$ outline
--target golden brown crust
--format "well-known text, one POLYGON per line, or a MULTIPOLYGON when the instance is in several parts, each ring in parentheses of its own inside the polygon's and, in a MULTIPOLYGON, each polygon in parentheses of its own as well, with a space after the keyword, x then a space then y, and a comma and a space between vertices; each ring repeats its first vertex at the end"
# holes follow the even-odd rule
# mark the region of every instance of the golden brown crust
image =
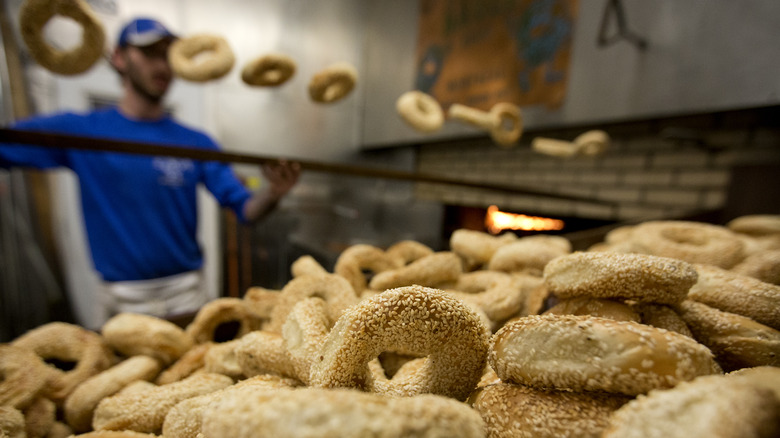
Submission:
POLYGON ((551 293, 562 299, 584 296, 602 298, 617 298, 647 302, 671 304, 679 303, 685 298, 690 287, 696 283, 697 273, 693 266, 683 261, 669 258, 640 254, 629 254, 605 252, 576 252, 571 254, 559 257, 548 263, 544 270, 544 279, 551 293))
POLYGON ((404 93, 396 100, 396 110, 403 120, 412 127, 421 132, 434 132, 440 130, 445 120, 443 108, 434 97, 419 90, 413 90, 404 93))
POLYGON ((108 368, 113 364, 114 358, 101 336, 96 333, 73 324, 61 322, 51 322, 38 327, 27 332, 14 340, 11 345, 31 350, 44 360, 61 361, 67 363, 75 363, 74 367, 68 370, 62 370, 52 365, 48 366, 52 377, 47 386, 47 396, 59 404, 81 383, 88 378, 108 368))
POLYGON ((160 433, 165 417, 170 409, 179 402, 188 398, 209 393, 229 386, 233 384, 233 379, 219 374, 201 373, 189 377, 181 381, 140 391, 121 392, 113 396, 103 399, 98 405, 94 413, 93 426, 96 430, 129 430, 146 433, 160 433))
POLYGON ((111 431, 102 430, 98 431, 94 431, 82 434, 74 435, 73 438, 156 438, 157 436, 153 434, 142 433, 128 430, 124 431, 111 431))
POLYGON ((462 274, 452 288, 446 290, 451 295, 467 303, 473 304, 482 311, 493 324, 500 323, 522 311, 525 303, 525 297, 520 283, 513 275, 498 271, 490 271, 480 270, 462 274))
POLYGON ((780 433, 780 424, 776 415, 780 410, 780 400, 769 390, 742 380, 722 375, 700 377, 689 382, 683 382, 671 389, 651 391, 647 396, 640 396, 614 412, 603 438, 690 437, 738 438, 745 437, 773 437, 780 433))
POLYGON ((747 256, 744 260, 732 268, 731 271, 741 275, 748 276, 773 285, 780 285, 780 249, 771 249, 756 252, 747 256))
POLYGON ((683 319, 672 307, 666 305, 649 303, 637 303, 634 307, 638 312, 641 319, 640 323, 676 332, 689 337, 693 337, 692 333, 683 319))
POLYGON ((331 65, 313 75, 309 83, 308 89, 310 98, 315 102, 320 103, 332 103, 340 100, 344 98, 352 91, 356 84, 358 79, 358 72, 351 64, 341 62, 331 65))
POLYGON ((427 287, 437 287, 448 282, 456 281, 462 272, 462 266, 459 258, 454 252, 442 251, 425 256, 399 268, 387 270, 376 274, 369 282, 369 288, 378 291, 400 287, 414 285, 414 284, 427 287))
POLYGON ((160 361, 162 365, 167 365, 176 360, 193 346, 193 340, 183 329, 171 322, 154 316, 131 313, 121 313, 112 317, 103 325, 101 332, 108 345, 118 352, 125 356, 143 355, 152 357, 160 361))
POLYGON ((356 244, 345 249, 338 257, 334 266, 334 273, 343 277, 348 280, 357 295, 361 294, 367 287, 368 281, 363 271, 371 271, 374 275, 384 271, 399 268, 402 264, 398 258, 389 256, 385 251, 378 247, 366 244, 356 244))
POLYGON ((517 235, 508 233, 496 236, 485 232, 467 229, 458 229, 451 234, 449 243, 451 250, 460 256, 463 260, 471 260, 478 265, 487 265, 499 247, 517 240, 517 235))
POLYGON ((676 333, 629 321, 617 321, 592 316, 554 315, 549 314, 522 318, 506 325, 492 337, 489 363, 503 381, 523 384, 541 389, 549 388, 578 391, 602 391, 636 395, 657 388, 672 387, 680 382, 716 372, 718 368, 709 350, 689 337, 676 333))
POLYGON ((295 278, 289 281, 282 289, 276 305, 273 309, 269 323, 265 326, 264 330, 280 333, 289 313, 298 302, 310 297, 321 297, 326 303, 330 320, 335 321, 345 309, 357 302, 357 298, 348 281, 341 276, 333 274, 324 274, 320 275, 308 275, 295 278))
POLYGON ((780 286, 769 284, 756 279, 713 266, 712 265, 693 265, 698 273, 698 280, 689 290, 688 298, 703 303, 720 310, 748 317, 758 322, 780 330, 780 286))
POLYGON ((692 300, 687 300, 679 305, 679 313, 689 327, 695 339, 709 348, 714 353, 719 364, 727 371, 747 367, 752 367, 765 365, 780 366, 780 331, 759 323, 747 317, 723 311, 692 300))
POLYGON ((247 334, 239 340, 239 344, 234 351, 237 361, 246 377, 251 377, 259 375, 272 374, 292 378, 297 378, 292 358, 284 344, 284 340, 281 334, 264 330, 260 330, 247 334))
POLYGON ((474 399, 473 406, 487 425, 488 436, 497 438, 510 437, 559 438, 598 438, 606 427, 611 414, 632 398, 626 396, 594 392, 582 393, 563 391, 544 391, 525 386, 506 383, 500 383, 484 387, 474 399))
POLYGON ((268 436, 293 436, 301 438, 383 437, 459 437, 468 438, 485 437, 484 425, 479 415, 466 405, 450 398, 427 394, 409 397, 392 397, 346 389, 330 389, 310 388, 269 390, 247 387, 228 394, 217 401, 204 413, 202 432, 204 438, 226 437, 241 438, 255 436, 255 431, 261 430, 268 436))
POLYGON ((205 343, 196 345, 182 355, 179 359, 166 369, 160 373, 155 382, 159 386, 181 380, 193 374, 194 372, 203 368, 205 355, 210 347, 214 344, 211 343, 205 343))
POLYGON ((28 407, 44 390, 51 375, 49 369, 40 357, 34 352, 28 349, 8 344, 0 344, 0 406, 8 406, 20 409, 28 407))
POLYGON ((389 290, 366 300, 346 311, 330 332, 319 354, 319 361, 312 365, 310 380, 312 386, 331 388, 342 387, 353 387, 386 394, 405 395, 432 393, 464 400, 475 386, 485 365, 487 346, 487 334, 479 317, 464 304, 440 290, 415 286, 410 286, 389 290), (399 382, 394 379, 387 382, 375 380, 367 363, 386 351, 427 357, 425 363, 417 373, 399 382))
POLYGON ((318 275, 327 274, 328 272, 315 258, 310 255, 302 255, 291 264, 291 273, 293 277, 299 277, 305 275, 318 275))
POLYGON ((565 255, 571 252, 571 244, 565 237, 538 235, 520 238, 516 241, 503 245, 496 250, 486 268, 490 270, 509 272, 525 272, 541 276, 547 263, 557 257, 565 255))
POLYGON ((23 40, 36 62, 53 73, 64 75, 74 75, 82 73, 91 68, 103 55, 105 34, 99 19, 92 11, 88 3, 82 0, 27 0, 22 3, 19 14, 20 29, 23 40), (82 41, 78 46, 67 50, 60 50, 53 47, 48 43, 44 35, 44 27, 56 15, 71 18, 82 28, 82 41))
POLYGON ((755 236, 765 236, 769 235, 780 234, 780 215, 757 214, 755 215, 746 215, 737 217, 727 222, 726 227, 735 232, 755 236))
POLYGON ((260 375, 240 381, 233 385, 207 394, 186 399, 178 403, 169 411, 164 420, 162 432, 165 438, 196 438, 201 431, 203 414, 208 406, 218 399, 227 395, 231 392, 250 385, 256 388, 271 391, 281 388, 291 388, 296 387, 301 383, 295 380, 287 379, 276 376, 260 375))
POLYGON ((223 342, 239 338, 252 331, 259 329, 261 325, 261 319, 255 317, 253 313, 248 310, 245 299, 225 297, 213 300, 204 305, 197 313, 194 319, 186 328, 187 334, 198 344, 210 342, 223 342))
POLYGON ((56 420, 57 414, 57 407, 54 402, 44 397, 40 397, 23 411, 25 418, 25 431, 28 438, 39 437, 46 437, 56 420))
POLYGON ((280 86, 289 80, 295 73, 297 68, 294 60, 288 56, 281 54, 267 54, 254 59, 247 63, 243 68, 241 74, 242 81, 247 84, 253 86, 280 86))
POLYGON ((235 56, 227 41, 221 36, 209 34, 198 34, 183 38, 177 39, 170 47, 168 56, 173 72, 178 76, 186 80, 194 82, 205 82, 218 79, 226 75, 232 68, 235 62, 235 56), (205 59, 204 54, 208 54, 205 59))
POLYGON ((102 399, 115 394, 130 383, 140 380, 150 380, 156 377, 160 370, 160 365, 157 360, 150 356, 133 356, 90 378, 81 383, 66 400, 64 404, 64 414, 69 426, 76 432, 85 432, 92 429, 92 418, 95 408, 102 399))
POLYGON ((632 243, 636 246, 638 252, 664 257, 668 257, 683 260, 690 263, 710 264, 725 268, 729 268, 740 262, 745 256, 743 242, 731 231, 725 227, 701 222, 685 221, 659 221, 644 222, 636 226, 631 236, 632 243))
POLYGON ((220 374, 228 376, 235 380, 239 380, 245 377, 243 370, 238 362, 235 350, 241 343, 240 338, 221 343, 213 343, 204 356, 204 361, 203 372, 220 374))
POLYGON ((632 307, 625 303, 620 301, 587 297, 579 297, 561 300, 552 307, 546 310, 543 314, 570 315, 587 315, 596 316, 621 321, 628 321, 641 322, 641 316, 632 307))
POLYGON ((0 405, 0 437, 5 438, 27 438, 25 430, 25 419, 23 414, 17 409, 10 406, 0 405))
POLYGON ((284 346, 288 353, 297 378, 305 384, 308 384, 311 365, 315 360, 322 346, 333 323, 328 316, 328 310, 325 301, 319 298, 313 297, 302 300, 294 306, 282 328, 282 334, 284 342, 284 346))
POLYGON ((434 250, 425 244, 412 240, 401 240, 388 247, 385 251, 388 256, 392 258, 397 258, 401 260, 401 264, 398 266, 408 264, 423 257, 433 254, 434 250))

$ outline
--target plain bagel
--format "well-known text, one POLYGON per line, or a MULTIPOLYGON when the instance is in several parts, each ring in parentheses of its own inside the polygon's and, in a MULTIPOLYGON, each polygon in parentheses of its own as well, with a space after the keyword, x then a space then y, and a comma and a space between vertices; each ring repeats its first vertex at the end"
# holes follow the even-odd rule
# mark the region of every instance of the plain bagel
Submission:
POLYGON ((102 56, 104 49, 105 33, 99 19, 92 11, 89 5, 84 0, 27 0, 22 3, 20 10, 20 29, 22 38, 36 62, 53 73, 64 75, 73 75, 85 72, 95 64, 102 56), (82 29, 82 40, 79 46, 68 50, 61 50, 54 47, 46 41, 43 30, 46 25, 56 14, 73 19, 82 29))
POLYGON ((235 62, 235 56, 227 41, 220 36, 208 34, 200 34, 176 40, 169 49, 169 60, 174 73, 181 78, 194 82, 206 82, 223 77, 231 70, 235 62))
POLYGON ((396 106, 397 111, 404 121, 417 130, 423 132, 433 132, 441 129, 444 122, 444 113, 440 105, 433 96, 417 90, 413 90, 403 94, 397 99, 396 106))
POLYGON ((344 98, 352 91, 356 84, 358 76, 357 70, 352 65, 345 63, 337 63, 327 67, 314 75, 311 79, 308 88, 310 97, 314 102, 323 103, 332 103, 340 100, 344 98))
POLYGON ((253 86, 278 86, 288 81, 294 74, 296 70, 296 63, 290 57, 280 54, 268 54, 255 59, 246 64, 243 68, 241 74, 242 81, 247 84, 253 86))

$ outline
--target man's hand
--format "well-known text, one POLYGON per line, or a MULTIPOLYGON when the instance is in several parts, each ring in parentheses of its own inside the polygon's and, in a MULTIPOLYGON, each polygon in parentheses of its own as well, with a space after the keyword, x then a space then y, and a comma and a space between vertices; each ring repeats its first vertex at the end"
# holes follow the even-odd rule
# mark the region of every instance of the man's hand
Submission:
POLYGON ((271 196, 278 200, 290 191, 298 181, 300 174, 300 164, 296 162, 289 162, 285 160, 262 165, 261 170, 264 177, 268 182, 271 196))
POLYGON ((248 222, 254 222, 260 220, 273 210, 284 195, 288 193, 298 181, 300 174, 300 164, 296 162, 288 162, 284 160, 262 165, 261 169, 263 177, 267 180, 268 186, 256 192, 244 205, 243 210, 244 216, 248 222))

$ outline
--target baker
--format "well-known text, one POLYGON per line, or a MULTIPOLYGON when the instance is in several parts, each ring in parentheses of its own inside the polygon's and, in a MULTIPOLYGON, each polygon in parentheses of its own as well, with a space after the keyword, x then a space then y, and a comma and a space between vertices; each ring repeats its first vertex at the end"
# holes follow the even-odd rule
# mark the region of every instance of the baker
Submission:
MULTIPOLYGON (((230 208, 242 223, 252 223, 264 218, 293 187, 299 178, 299 163, 281 161, 261 167, 265 182, 256 192, 248 191, 227 164, 158 156, 146 156, 3 144, 0 148, 0 167, 69 168, 78 176, 83 214, 93 265, 102 282, 99 307, 104 320, 120 312, 133 312, 165 317, 196 312, 207 300, 201 274, 204 258, 197 239, 198 215, 197 188, 203 184, 223 207, 230 208)), ((69 112, 36 117, 16 123, 16 129, 138 142, 159 143, 218 151, 218 144, 206 134, 182 124, 166 113, 163 102, 173 78, 167 50, 178 37, 156 19, 138 18, 130 21, 122 28, 110 58, 111 63, 120 76, 123 94, 116 106, 82 114, 69 112)))

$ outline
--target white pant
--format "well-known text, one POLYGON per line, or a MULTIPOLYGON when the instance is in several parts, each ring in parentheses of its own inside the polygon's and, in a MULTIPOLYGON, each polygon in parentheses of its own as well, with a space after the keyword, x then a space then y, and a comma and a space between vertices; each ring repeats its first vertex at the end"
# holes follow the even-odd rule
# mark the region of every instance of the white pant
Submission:
POLYGON ((121 312, 140 313, 159 317, 163 317, 197 312, 208 300, 205 288, 202 282, 202 275, 198 270, 161 278, 146 280, 114 282, 103 283, 103 292, 101 296, 108 317, 121 312))

